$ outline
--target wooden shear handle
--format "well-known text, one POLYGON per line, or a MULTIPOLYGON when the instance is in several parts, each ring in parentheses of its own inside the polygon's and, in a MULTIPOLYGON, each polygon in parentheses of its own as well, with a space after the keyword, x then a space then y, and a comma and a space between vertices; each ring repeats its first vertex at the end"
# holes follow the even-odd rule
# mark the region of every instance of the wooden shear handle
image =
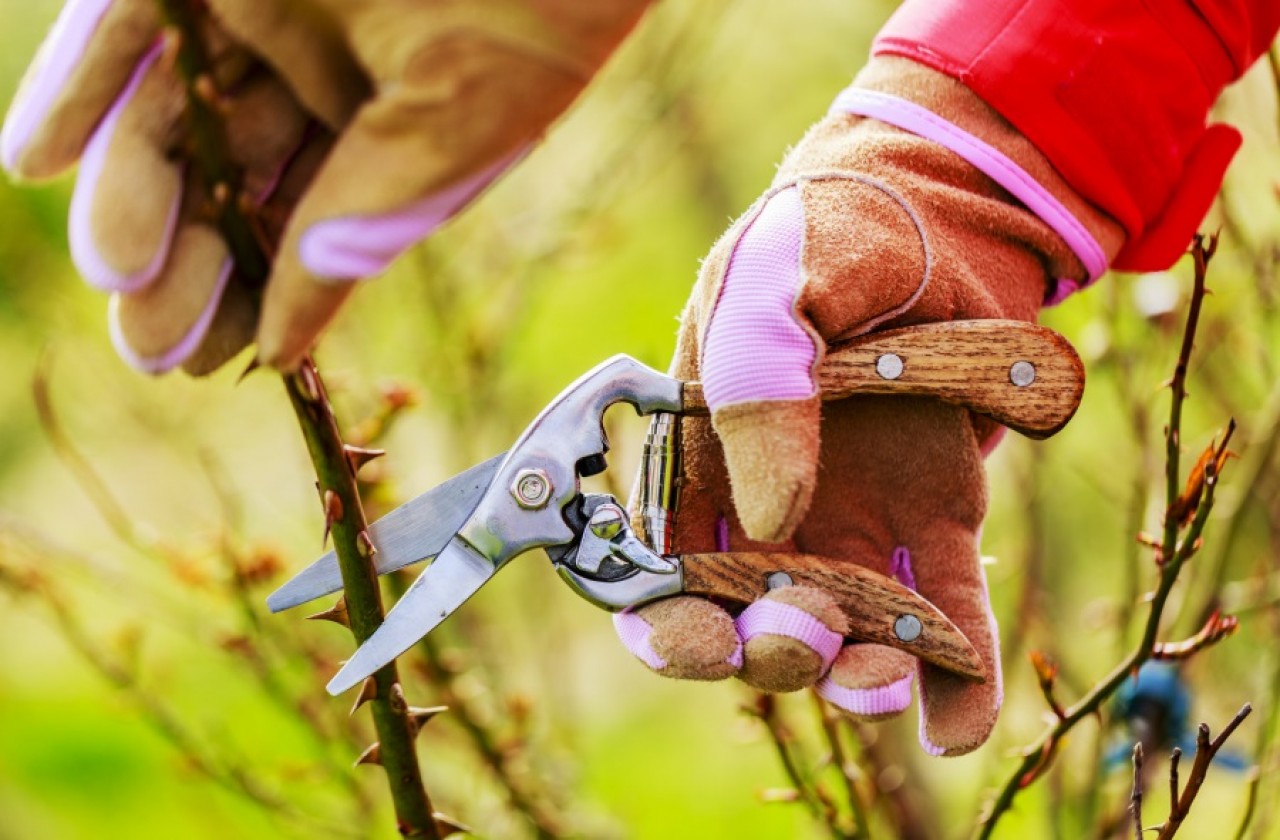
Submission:
MULTIPOLYGON (((830 349, 817 375, 824 400, 834 400, 861 393, 930 396, 989 417, 1015 431, 1035 439, 1048 437, 1062 429, 1075 413, 1084 390, 1084 367, 1070 342, 1052 330, 1025 322, 1008 320, 977 320, 934 323, 872 333, 830 349)), ((700 384, 692 381, 684 387, 684 411, 687 415, 707 412, 700 384)))
POLYGON ((984 683, 987 677, 985 666, 967 637, 929 601, 888 577, 852 564, 834 564, 830 559, 804 554, 735 552, 682 555, 685 593, 720 598, 734 603, 749 604, 769 591, 771 577, 785 572, 792 583, 818 587, 832 594, 849 621, 851 638, 897 648, 948 671, 984 683))

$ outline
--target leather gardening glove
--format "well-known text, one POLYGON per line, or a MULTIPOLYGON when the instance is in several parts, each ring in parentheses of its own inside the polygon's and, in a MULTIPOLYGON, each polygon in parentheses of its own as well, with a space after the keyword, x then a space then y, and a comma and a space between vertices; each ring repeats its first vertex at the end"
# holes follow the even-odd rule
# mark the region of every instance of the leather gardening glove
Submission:
POLYGON ((232 156, 246 171, 245 195, 229 199, 248 204, 267 243, 278 243, 270 279, 263 293, 240 278, 212 221, 211 202, 189 164, 182 86, 173 65, 175 39, 163 34, 156 0, 69 0, 23 81, 0 136, 0 161, 18 178, 48 178, 81 161, 68 227, 73 259, 87 282, 111 292, 110 323, 114 345, 130 364, 156 374, 180 364, 194 374, 213 370, 257 336, 259 359, 286 370, 296 365, 351 291, 353 281, 380 272, 403 250, 432 232, 530 149, 553 119, 566 108, 640 16, 649 0, 466 0, 209 0, 205 27, 232 156))
POLYGON ((962 754, 982 745, 994 724, 1002 696, 997 634, 977 550, 986 501, 982 456, 1001 430, 959 408, 924 398, 864 396, 821 405, 812 374, 829 346, 869 331, 942 320, 998 318, 1033 320, 1040 306, 1097 277, 1121 245, 1120 228, 1074 195, 1028 142, 960 83, 904 59, 877 58, 784 160, 770 190, 737 221, 709 253, 684 314, 671 373, 702 381, 712 417, 683 419, 684 459, 674 547, 676 552, 777 550, 810 553, 873 569, 917 590, 949 617, 974 645, 988 670, 986 683, 969 682, 895 649, 866 643, 843 645, 844 619, 829 593, 806 585, 774 589, 735 618, 709 600, 684 595, 617 616, 624 643, 654 671, 676 677, 713 680, 735 675, 761 690, 791 691, 816 683, 824 698, 856 717, 881 718, 904 711, 917 673, 922 697, 920 740, 930 754, 962 754), (958 149, 1018 189, 1022 199, 942 143, 958 149))

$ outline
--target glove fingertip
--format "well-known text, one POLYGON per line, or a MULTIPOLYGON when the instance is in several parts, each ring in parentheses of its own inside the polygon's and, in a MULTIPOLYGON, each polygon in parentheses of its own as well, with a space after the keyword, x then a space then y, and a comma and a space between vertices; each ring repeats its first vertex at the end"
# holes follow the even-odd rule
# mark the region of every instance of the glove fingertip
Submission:
POLYGON ((177 228, 183 194, 182 167, 171 161, 125 118, 126 111, 151 108, 149 100, 137 97, 145 79, 162 52, 158 45, 138 64, 124 91, 112 104, 84 148, 69 211, 68 235, 72 259, 82 277, 92 286, 107 291, 132 292, 149 286, 164 270, 177 228))
MULTIPOLYGON (((224 260, 212 273, 212 286, 197 309, 184 313, 185 306, 163 298, 156 300, 120 293, 112 295, 108 308, 108 324, 111 341, 119 356, 131 366, 144 373, 159 375, 187 362, 201 350, 219 313, 232 268, 231 260, 224 260), (175 337, 171 332, 175 323, 187 324, 175 337)), ((182 279, 191 275, 180 273, 182 279)))
POLYGON ((744 403, 722 407, 713 413, 712 422, 723 447, 736 511, 746 534, 753 540, 769 543, 781 542, 789 538, 808 510, 816 481, 819 447, 820 398, 816 396, 805 400, 744 403))
POLYGON ((274 268, 263 297, 262 308, 257 334, 258 362, 284 373, 295 371, 320 334, 335 316, 355 286, 348 283, 328 283, 317 281, 283 251, 274 268))
POLYGON ((704 599, 686 596, 667 599, 614 615, 615 628, 624 646, 651 670, 666 677, 707 681, 724 679, 736 673, 742 666, 742 645, 731 617, 721 608, 704 599))
POLYGON ((49 179, 73 164, 104 113, 109 109, 134 66, 154 39, 159 26, 157 12, 150 3, 119 3, 114 0, 68 0, 25 75, 0 131, 0 164, 15 177, 26 180, 49 179))

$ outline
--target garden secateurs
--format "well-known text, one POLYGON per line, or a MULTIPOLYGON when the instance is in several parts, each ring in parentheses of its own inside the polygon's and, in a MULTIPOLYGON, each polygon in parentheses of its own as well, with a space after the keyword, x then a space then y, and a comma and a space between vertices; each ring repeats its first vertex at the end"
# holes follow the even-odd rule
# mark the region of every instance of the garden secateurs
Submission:
MULTIPOLYGON (((621 354, 603 362, 567 387, 532 421, 511 449, 463 472, 392 511, 369 527, 375 569, 379 576, 428 559, 432 561, 327 687, 333 695, 354 687, 435 628, 511 560, 533 549, 544 549, 557 572, 572 589, 595 604, 613 612, 684 592, 746 605, 777 586, 808 584, 831 592, 849 619, 849 638, 891 646, 967 678, 984 680, 985 669, 968 639, 932 604, 895 580, 872 571, 806 554, 731 552, 672 555, 671 537, 678 508, 680 442, 678 415, 707 413, 699 384, 677 380, 621 354), (603 428, 604 411, 615 402, 629 402, 641 415, 654 415, 645 447, 634 525, 613 495, 580 492, 580 478, 603 472, 608 445, 603 428)), ((938 323, 873 333, 830 349, 817 375, 824 401, 868 393, 931 396, 987 416, 1029 437, 1044 438, 1061 429, 1074 413, 1083 392, 1084 370, 1071 344, 1051 330, 1019 321, 988 320, 938 323)), ((267 599, 273 613, 342 589, 336 556, 332 551, 300 572, 267 599)))

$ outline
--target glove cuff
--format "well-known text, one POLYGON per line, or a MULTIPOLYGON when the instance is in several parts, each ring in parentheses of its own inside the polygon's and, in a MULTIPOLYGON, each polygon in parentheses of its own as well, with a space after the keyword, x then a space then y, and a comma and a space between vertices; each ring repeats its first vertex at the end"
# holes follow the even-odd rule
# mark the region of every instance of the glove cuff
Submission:
POLYGON ((1055 305, 1098 279, 1124 244, 1124 232, 1118 223, 1080 197, 1054 169, 1047 159, 1008 122, 959 82, 913 61, 895 57, 874 57, 852 85, 837 96, 830 111, 872 118, 942 145, 988 176, 1056 233, 1076 257, 1076 263, 1059 265, 1054 280, 1046 287, 1045 305, 1055 305))
POLYGON ((998 0, 984 4, 951 0, 907 0, 890 19, 873 44, 874 54, 906 56, 961 81, 1032 140, 1076 191, 1120 221, 1130 240, 1115 262, 1128 270, 1164 269, 1180 255, 1209 206, 1241 137, 1228 126, 1206 124, 1209 110, 1222 89, 1268 48, 1280 22, 1280 7, 1276 3, 1160 0, 1119 5, 1101 0, 1065 3, 1054 0, 998 0))

